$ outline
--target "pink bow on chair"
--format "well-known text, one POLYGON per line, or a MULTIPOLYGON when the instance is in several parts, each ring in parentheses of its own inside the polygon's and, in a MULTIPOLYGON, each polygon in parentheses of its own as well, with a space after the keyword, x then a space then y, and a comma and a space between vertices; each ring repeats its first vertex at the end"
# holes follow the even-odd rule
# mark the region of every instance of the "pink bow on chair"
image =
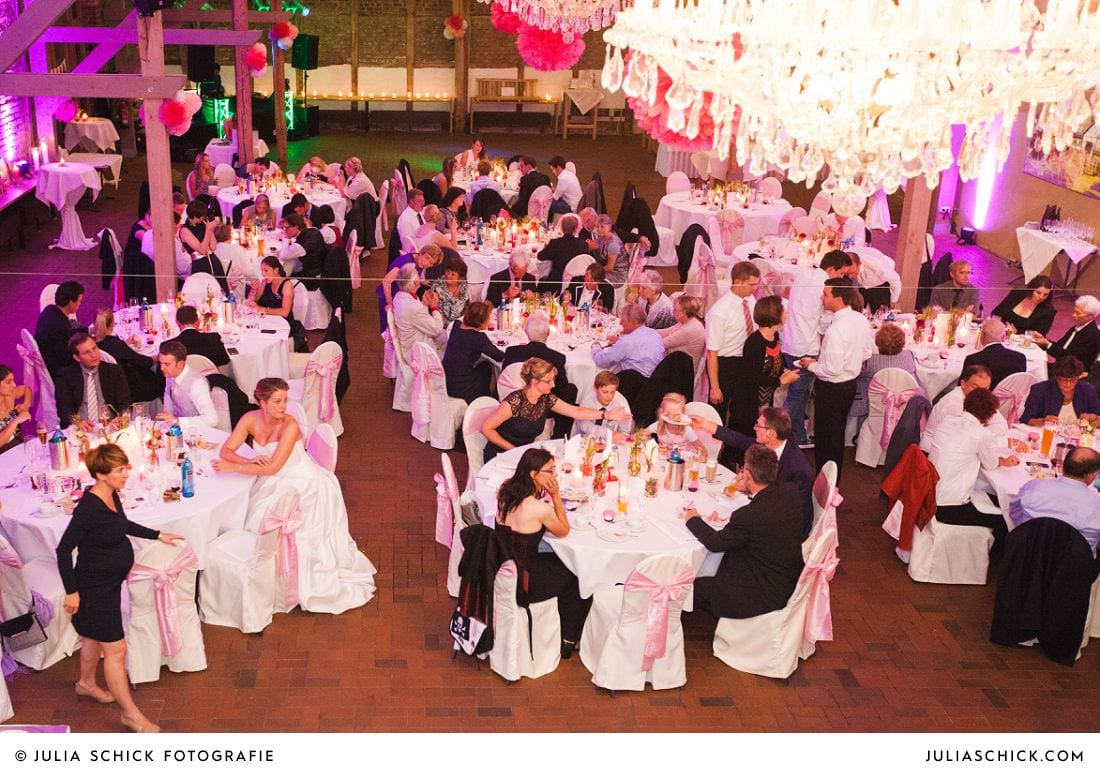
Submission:
POLYGON ((420 424, 428 424, 431 420, 431 377, 445 378, 445 373, 441 364, 438 359, 430 360, 416 356, 415 351, 410 359, 410 367, 414 375, 414 381, 412 387, 412 400, 411 411, 413 421, 420 424))
POLYGON ((299 603, 298 584, 298 553, 295 534, 305 523, 299 506, 296 502, 291 511, 282 515, 269 509, 260 524, 260 534, 266 534, 276 529, 280 531, 280 540, 276 556, 278 571, 285 581, 285 603, 287 607, 293 607, 299 603))
POLYGON ((820 641, 832 641, 831 601, 829 584, 834 575, 839 562, 834 545, 820 563, 807 563, 799 579, 799 584, 812 583, 807 599, 807 611, 804 624, 803 635, 806 641, 813 643, 820 641))
POLYGON ((644 591, 650 593, 646 622, 642 669, 649 672, 654 662, 665 655, 668 626, 669 605, 670 601, 679 599, 683 593, 693 585, 695 574, 688 568, 668 584, 662 585, 635 570, 630 574, 624 585, 624 592, 635 591, 644 591))
POLYGON ((24 384, 31 387, 36 395, 41 394, 41 387, 38 373, 46 371, 46 367, 39 352, 29 349, 21 344, 16 345, 19 356, 23 359, 24 365, 24 384))
POLYGON ((319 415, 320 421, 327 421, 332 418, 335 413, 335 391, 334 380, 340 369, 344 358, 341 354, 326 362, 308 361, 306 368, 306 376, 317 375, 320 380, 320 394, 319 415))
POLYGON ((716 282, 716 261, 712 252, 708 250, 700 250, 695 261, 699 271, 699 280, 703 286, 702 296, 704 303, 704 308, 708 310, 711 306, 716 282))
POLYGON ((906 403, 912 398, 920 395, 922 391, 918 388, 912 388, 899 391, 894 391, 873 377, 867 390, 869 395, 877 395, 881 398, 883 405, 883 420, 880 441, 881 448, 885 450, 889 444, 890 437, 900 418, 901 412, 906 403))
POLYGON ((455 518, 452 503, 453 498, 457 498, 457 492, 451 490, 448 482, 444 475, 437 473, 434 477, 437 492, 436 541, 448 548, 452 547, 454 524, 455 518))
POLYGON ((170 565, 163 570, 135 563, 127 579, 131 583, 151 580, 154 585, 154 599, 158 626, 163 654, 170 657, 177 655, 183 647, 183 636, 180 628, 179 617, 175 601, 175 584, 184 570, 197 566, 198 562, 194 551, 188 546, 184 546, 170 565))
POLYGON ((999 386, 993 390, 993 396, 999 400, 1001 406, 1005 411, 1005 419, 1009 426, 1016 424, 1022 411, 1025 396, 999 386))
POLYGON ((733 238, 738 231, 743 231, 744 227, 744 220, 739 213, 731 213, 727 214, 728 210, 724 210, 718 213, 717 219, 721 240, 722 248, 725 254, 729 255, 741 240, 741 237, 733 238))

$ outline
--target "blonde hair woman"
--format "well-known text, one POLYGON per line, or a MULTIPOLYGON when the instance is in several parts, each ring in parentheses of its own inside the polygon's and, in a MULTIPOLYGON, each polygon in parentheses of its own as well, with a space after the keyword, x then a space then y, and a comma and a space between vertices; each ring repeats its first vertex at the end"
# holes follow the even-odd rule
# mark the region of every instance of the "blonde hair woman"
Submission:
POLYGON ((418 250, 430 244, 440 248, 446 247, 457 251, 458 247, 457 240, 458 228, 457 221, 453 218, 447 234, 442 233, 438 228, 439 224, 445 219, 443 213, 437 205, 432 204, 426 206, 421 213, 425 223, 418 228, 414 235, 414 244, 418 250))
POLYGON ((157 399, 164 394, 164 379, 154 358, 141 354, 115 334, 115 316, 111 310, 99 310, 93 328, 93 335, 100 349, 113 357, 122 368, 134 402, 144 402, 157 399))
POLYGON ((194 200, 197 196, 208 194, 208 189, 215 179, 209 156, 205 153, 199 153, 195 159, 193 170, 189 174, 186 181, 187 192, 189 199, 194 200))

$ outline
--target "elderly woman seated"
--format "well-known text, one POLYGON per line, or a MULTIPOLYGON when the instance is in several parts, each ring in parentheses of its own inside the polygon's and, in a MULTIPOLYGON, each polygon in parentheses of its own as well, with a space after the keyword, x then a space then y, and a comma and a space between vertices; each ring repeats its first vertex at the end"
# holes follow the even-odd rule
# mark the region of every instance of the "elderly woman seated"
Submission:
POLYGON ((869 413, 869 400, 868 393, 869 385, 876 373, 885 368, 900 368, 916 378, 916 362, 912 351, 904 348, 906 340, 904 331, 897 324, 886 322, 875 335, 876 353, 863 363, 862 369, 857 381, 857 393, 849 413, 849 419, 856 419, 856 434, 869 413))
POLYGON ((1100 399, 1095 388, 1084 380, 1084 368, 1077 358, 1069 356, 1060 359, 1052 366, 1050 380, 1035 384, 1029 392, 1020 421, 1033 426, 1041 426, 1048 422, 1061 423, 1074 423, 1082 419, 1094 423, 1100 414, 1100 399))
POLYGON ((658 330, 672 327, 677 321, 675 317, 672 300, 663 291, 663 280, 659 272, 649 269, 642 273, 637 289, 629 291, 627 300, 631 303, 637 303, 646 310, 646 326, 658 330))

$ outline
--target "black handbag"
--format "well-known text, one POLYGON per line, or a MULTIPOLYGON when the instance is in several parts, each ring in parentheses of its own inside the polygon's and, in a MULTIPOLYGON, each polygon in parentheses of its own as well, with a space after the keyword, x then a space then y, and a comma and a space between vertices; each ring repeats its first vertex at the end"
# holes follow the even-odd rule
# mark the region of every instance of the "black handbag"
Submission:
POLYGON ((48 637, 33 611, 0 623, 0 637, 2 637, 5 649, 10 652, 16 652, 43 643, 48 637))

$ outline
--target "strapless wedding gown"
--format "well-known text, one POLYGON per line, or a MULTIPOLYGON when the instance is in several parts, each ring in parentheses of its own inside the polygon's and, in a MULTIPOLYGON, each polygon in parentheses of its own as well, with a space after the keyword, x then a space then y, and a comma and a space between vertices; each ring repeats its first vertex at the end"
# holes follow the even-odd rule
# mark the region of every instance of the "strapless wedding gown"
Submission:
MULTIPOLYGON (((316 464, 298 441, 286 463, 276 475, 258 477, 252 486, 245 529, 256 532, 267 510, 287 485, 299 491, 301 513, 304 523, 295 534, 298 556, 299 606, 306 611, 337 614, 366 604, 373 596, 376 588, 373 578, 377 570, 371 562, 358 548, 349 531, 347 512, 339 483, 335 475, 316 464)), ((267 447, 254 443, 256 454, 273 456, 278 443, 273 441, 267 447)))

